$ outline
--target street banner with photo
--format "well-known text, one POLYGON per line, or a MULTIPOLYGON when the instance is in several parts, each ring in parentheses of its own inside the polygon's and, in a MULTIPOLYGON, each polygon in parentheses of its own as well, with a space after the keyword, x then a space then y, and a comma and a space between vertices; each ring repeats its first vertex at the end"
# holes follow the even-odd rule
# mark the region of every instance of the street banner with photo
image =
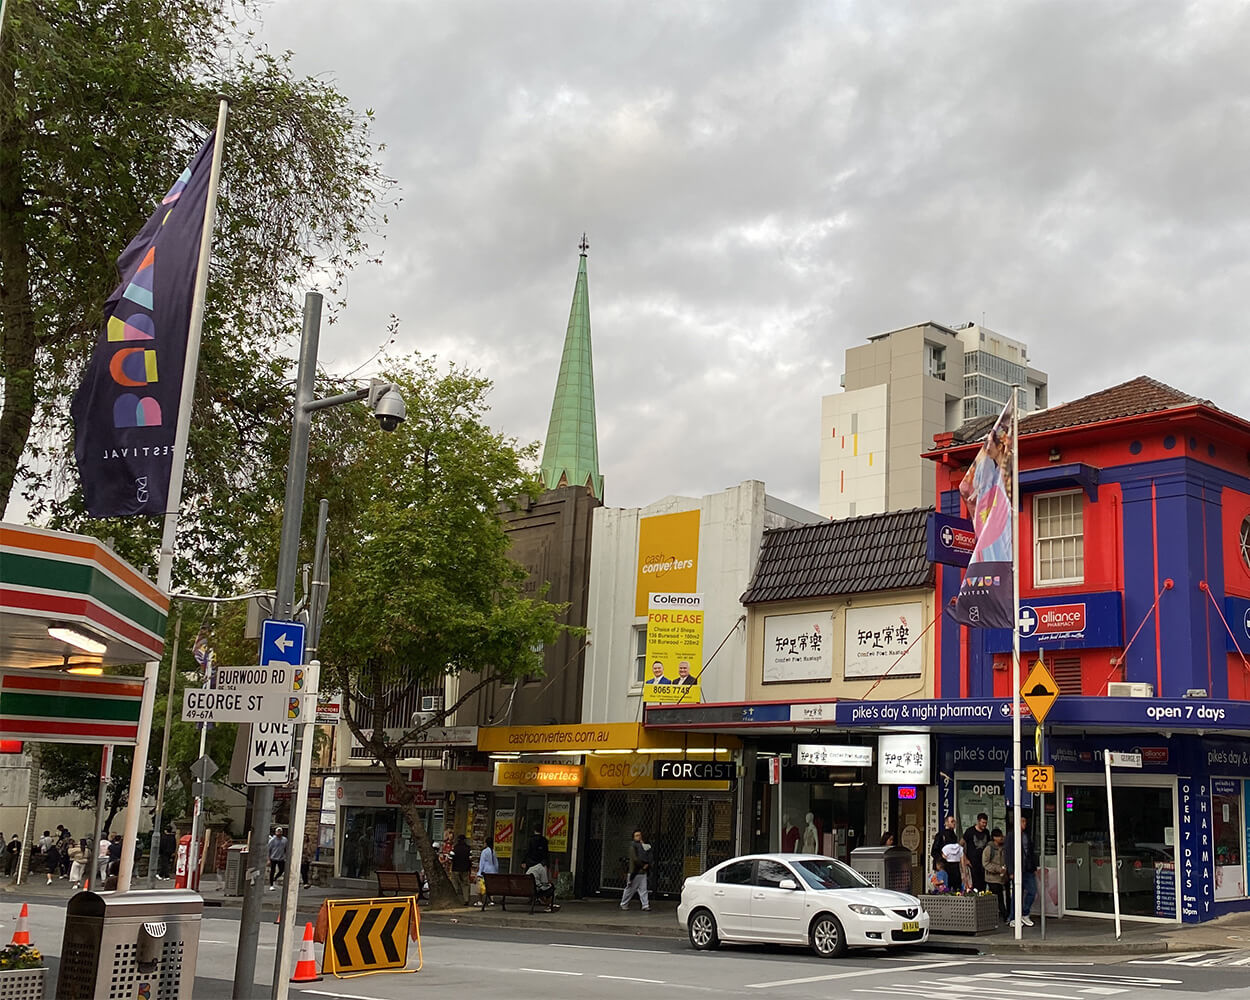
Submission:
POLYGON ((89 366, 70 406, 75 429, 75 452, 87 513, 93 517, 166 514, 184 366, 207 202, 215 138, 210 136, 117 261, 121 282, 104 304, 104 319, 89 366))
POLYGON ((701 701, 700 679, 703 666, 704 607, 702 594, 680 593, 653 593, 649 595, 646 641, 646 663, 643 697, 645 703, 677 703, 696 704, 701 701))
POLYGON ((975 628, 1014 628, 1013 560, 1013 499, 1011 495, 1016 448, 1012 404, 1008 402, 986 438, 972 465, 958 487, 965 504, 971 513, 976 541, 959 594, 947 610, 958 623, 975 628))
POLYGON ((544 835, 548 841, 550 852, 554 854, 566 853, 568 848, 570 809, 571 803, 567 800, 547 800, 544 822, 544 835))
POLYGON ((494 814, 493 833, 494 850, 497 856, 502 859, 508 859, 512 857, 515 832, 515 809, 497 809, 494 814))
POLYGON ((764 618, 763 682, 815 680, 831 680, 833 659, 831 642, 833 615, 831 611, 781 615, 769 615, 764 618))

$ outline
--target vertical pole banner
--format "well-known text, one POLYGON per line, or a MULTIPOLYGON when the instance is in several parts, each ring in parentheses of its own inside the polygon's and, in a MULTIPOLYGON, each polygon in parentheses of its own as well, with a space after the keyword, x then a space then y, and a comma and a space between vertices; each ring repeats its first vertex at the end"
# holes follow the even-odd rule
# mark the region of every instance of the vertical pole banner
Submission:
POLYGON ((646 664, 643 699, 646 703, 699 703, 701 699, 700 678, 703 666, 704 605, 702 593, 653 593, 649 595, 646 641, 646 664))
POLYGON ((86 510, 93 517, 166 514, 185 359, 216 136, 209 138, 117 261, 121 282, 105 303, 105 322, 83 380, 72 400, 71 411, 75 427, 75 454, 83 486, 86 510))

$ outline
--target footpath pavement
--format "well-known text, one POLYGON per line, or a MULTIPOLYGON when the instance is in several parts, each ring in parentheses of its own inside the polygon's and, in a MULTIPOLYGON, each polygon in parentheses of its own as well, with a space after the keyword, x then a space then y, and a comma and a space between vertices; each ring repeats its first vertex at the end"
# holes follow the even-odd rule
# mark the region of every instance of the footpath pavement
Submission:
MULTIPOLYGON (((997 930, 974 936, 932 932, 926 950, 961 954, 1041 954, 1103 956, 1205 951, 1223 949, 1250 950, 1250 913, 1238 913, 1200 924, 1172 924, 1123 920, 1121 937, 1117 941, 1112 919, 1081 917, 1047 918, 1044 938, 1040 916, 1034 915, 1034 926, 1024 928, 1018 941, 1013 928, 1000 925, 997 930)), ((477 905, 447 909, 422 908, 419 915, 423 926, 449 925, 559 931, 567 933, 601 933, 684 940, 687 932, 676 922, 676 900, 652 900, 651 912, 643 913, 635 900, 628 911, 622 911, 614 898, 562 899, 558 912, 530 911, 520 899, 484 909, 477 905)), ((312 921, 325 899, 369 898, 377 894, 372 880, 301 890, 295 920, 312 921)), ((27 900, 47 903, 56 899, 67 900, 75 892, 64 879, 47 886, 41 874, 22 886, 0 883, 4 908, 27 900)), ((241 909, 241 897, 226 897, 213 879, 203 886, 206 911, 234 917, 241 909)), ((265 921, 277 920, 281 891, 265 891, 261 910, 265 921)), ((157 882, 156 888, 172 888, 172 881, 157 882)), ((135 888, 147 888, 146 879, 141 879, 135 888)))

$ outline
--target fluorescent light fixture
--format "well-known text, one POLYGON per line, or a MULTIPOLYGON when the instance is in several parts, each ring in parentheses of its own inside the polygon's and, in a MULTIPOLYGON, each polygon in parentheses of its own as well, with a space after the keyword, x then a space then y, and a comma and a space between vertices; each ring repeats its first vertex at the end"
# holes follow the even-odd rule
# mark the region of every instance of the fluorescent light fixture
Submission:
POLYGON ((90 654, 101 655, 107 650, 107 644, 99 639, 75 628, 61 624, 49 624, 48 629, 49 636, 73 646, 90 654))
POLYGON ((494 753, 489 755, 489 758, 493 760, 515 760, 519 759, 521 755, 518 753, 494 753))
POLYGON ((606 749, 591 751, 590 753, 595 756, 610 755, 625 755, 637 753, 638 751, 630 749, 606 749))
POLYGON ((88 675, 103 675, 103 667, 96 665, 80 665, 71 667, 66 671, 71 674, 88 675))

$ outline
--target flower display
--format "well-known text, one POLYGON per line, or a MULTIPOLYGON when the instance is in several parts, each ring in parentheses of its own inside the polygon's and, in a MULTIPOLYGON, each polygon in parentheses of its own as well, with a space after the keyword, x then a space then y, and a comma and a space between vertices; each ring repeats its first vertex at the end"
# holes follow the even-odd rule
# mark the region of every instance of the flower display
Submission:
POLYGON ((42 954, 38 949, 30 945, 11 943, 0 952, 0 970, 34 969, 43 967, 44 963, 42 954))

